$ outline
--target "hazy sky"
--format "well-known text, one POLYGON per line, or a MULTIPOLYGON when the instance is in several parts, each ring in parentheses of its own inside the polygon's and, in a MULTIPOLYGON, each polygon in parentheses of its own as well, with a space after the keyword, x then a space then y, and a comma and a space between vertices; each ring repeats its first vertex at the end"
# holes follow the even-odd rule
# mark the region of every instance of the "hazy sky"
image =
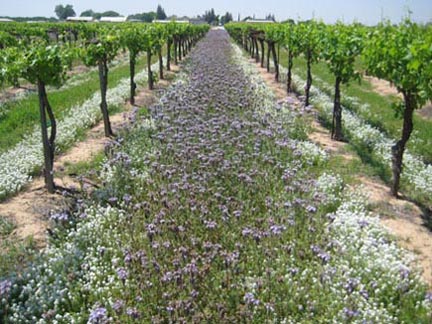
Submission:
POLYGON ((274 13, 278 20, 289 18, 298 19, 321 18, 326 22, 333 22, 337 20, 348 22, 355 20, 369 24, 373 24, 381 20, 381 17, 388 18, 398 23, 410 8, 412 19, 421 22, 432 21, 432 0, 314 0, 226 0, 208 1, 186 0, 161 0, 157 1, 149 0, 72 0, 68 1, 54 0, 0 0, 0 16, 55 16, 54 9, 57 4, 72 4, 78 16, 85 9, 91 9, 98 11, 114 10, 124 15, 155 10, 159 2, 169 16, 173 14, 195 16, 213 7, 218 15, 230 11, 236 20, 239 13, 243 17, 256 15, 256 18, 262 18, 268 13, 274 13))

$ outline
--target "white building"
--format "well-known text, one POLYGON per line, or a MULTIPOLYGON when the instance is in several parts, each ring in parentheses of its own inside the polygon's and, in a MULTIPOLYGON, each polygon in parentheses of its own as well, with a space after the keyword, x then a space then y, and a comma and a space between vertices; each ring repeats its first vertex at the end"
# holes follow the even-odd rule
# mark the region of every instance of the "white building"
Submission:
POLYGON ((67 16, 66 21, 71 22, 93 22, 94 20, 94 18, 92 17, 68 17, 67 16))
POLYGON ((121 16, 119 17, 102 17, 100 18, 100 22, 104 22, 119 23, 125 22, 127 21, 127 17, 121 16))

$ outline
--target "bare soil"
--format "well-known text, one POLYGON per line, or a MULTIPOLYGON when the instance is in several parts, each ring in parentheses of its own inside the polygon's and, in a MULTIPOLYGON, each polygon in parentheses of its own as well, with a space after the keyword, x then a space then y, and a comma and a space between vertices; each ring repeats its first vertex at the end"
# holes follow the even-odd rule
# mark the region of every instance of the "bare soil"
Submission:
MULTIPOLYGON (((357 179, 362 185, 369 197, 369 201, 371 212, 375 215, 379 215, 381 224, 395 237, 400 245, 406 249, 416 254, 418 265, 422 271, 422 277, 432 290, 432 233, 425 225, 425 216, 422 210, 415 204, 404 199, 397 199, 390 195, 390 189, 379 179, 359 175, 357 179)), ((319 145, 331 154, 342 156, 347 160, 358 158, 355 154, 347 152, 345 148, 347 143, 339 142, 331 140, 329 131, 323 127, 315 120, 312 123, 312 130, 309 135, 309 139, 313 142, 319 145)), ((292 94, 287 95, 285 85, 275 81, 273 74, 269 74, 265 68, 261 68, 259 64, 255 64, 261 75, 268 85, 274 92, 277 99, 281 100, 285 99, 289 96, 294 102, 294 107, 298 107, 304 104, 292 94)), ((387 81, 377 79, 372 81, 384 92, 388 94, 395 94, 387 81)), ((254 59, 249 61, 255 63, 254 59)), ((430 109, 432 115, 432 106, 430 109)))
MULTIPOLYGON (((42 176, 38 176, 32 182, 28 184, 24 190, 0 204, 0 217, 6 217, 12 220, 16 224, 16 228, 12 234, 20 239, 24 239, 28 237, 33 237, 37 247, 42 249, 46 244, 46 236, 47 230, 50 226, 49 221, 49 215, 53 212, 68 209, 68 205, 69 201, 66 197, 59 194, 49 194, 44 187, 44 180, 42 176)), ((106 144, 111 140, 104 136, 104 128, 103 121, 101 121, 87 132, 86 139, 77 143, 69 150, 56 158, 55 166, 54 168, 56 185, 64 188, 75 189, 79 188, 80 184, 76 178, 65 174, 61 171, 65 169, 67 165, 88 161, 91 161, 93 157, 103 151, 106 144)), ((123 112, 110 116, 111 124, 114 132, 117 132, 125 126, 132 108, 130 104, 126 103, 123 112)), ((140 107, 146 107, 155 101, 156 96, 154 91, 150 91, 145 87, 137 93, 135 106, 140 107)), ((165 80, 161 80, 155 86, 156 91, 164 88, 169 85, 169 81, 165 80)), ((172 72, 165 72, 168 80, 172 79, 174 74, 179 68, 173 65, 172 72)))

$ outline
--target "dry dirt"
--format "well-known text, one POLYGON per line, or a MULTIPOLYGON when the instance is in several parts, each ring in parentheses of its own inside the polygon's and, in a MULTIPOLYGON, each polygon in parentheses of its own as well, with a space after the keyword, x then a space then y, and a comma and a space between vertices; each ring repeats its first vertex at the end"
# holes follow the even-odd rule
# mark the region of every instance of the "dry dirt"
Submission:
MULTIPOLYGON (((370 206, 372 211, 375 215, 380 215, 380 220, 383 226, 387 228, 391 234, 395 236, 401 246, 417 255, 418 264, 422 270, 422 276, 425 282, 432 288, 432 231, 427 228, 423 219, 423 211, 415 204, 403 199, 397 199, 391 196, 389 188, 381 180, 358 175, 357 179, 364 187, 365 192, 368 193, 370 206)), ((343 157, 347 160, 358 158, 353 154, 348 152, 344 148, 347 144, 342 142, 338 142, 331 140, 329 131, 324 128, 316 121, 312 121, 312 126, 313 130, 309 135, 310 140, 318 144, 331 154, 336 154, 343 157)), ((277 99, 281 100, 286 99, 288 95, 294 103, 295 108, 303 104, 293 94, 287 95, 286 90, 284 85, 275 81, 273 74, 267 73, 266 69, 260 67, 260 63, 255 65, 266 82, 274 92, 277 99)), ((390 94, 391 90, 387 81, 387 85, 382 80, 377 79, 382 89, 390 94)), ((249 61, 255 63, 254 59, 249 61)))
MULTIPOLYGON (((24 190, 0 204, 0 217, 6 217, 12 220, 16 225, 16 230, 11 234, 21 239, 32 236, 35 242, 37 247, 42 248, 46 245, 46 233, 49 226, 49 214, 54 211, 68 209, 67 199, 59 194, 50 194, 45 190, 43 177, 39 176, 26 186, 24 190)), ((89 161, 96 155, 103 150, 109 139, 104 136, 104 126, 102 121, 88 131, 85 140, 77 143, 69 150, 56 158, 55 167, 55 181, 57 185, 66 188, 79 188, 79 183, 76 178, 65 175, 60 171, 64 170, 67 164, 73 164, 85 161, 89 161)), ((127 117, 132 108, 130 104, 125 104, 123 112, 110 116, 110 119, 114 133, 124 127, 127 122, 127 117)), ((137 93, 135 106, 140 107, 146 107, 155 101, 155 92, 143 88, 137 93)), ((161 80, 155 87, 156 90, 169 86, 169 81, 161 80)), ((173 65, 172 72, 167 75, 168 79, 172 78, 174 73, 178 71, 178 67, 173 65)))

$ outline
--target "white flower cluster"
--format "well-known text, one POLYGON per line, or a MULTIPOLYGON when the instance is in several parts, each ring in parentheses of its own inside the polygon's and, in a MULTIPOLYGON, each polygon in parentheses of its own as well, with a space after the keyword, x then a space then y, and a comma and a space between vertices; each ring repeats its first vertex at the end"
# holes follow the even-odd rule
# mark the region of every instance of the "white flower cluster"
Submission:
MULTIPOLYGON (((353 112, 345 108, 342 115, 344 132, 349 135, 353 142, 369 147, 377 157, 391 167, 391 147, 396 143, 390 139, 379 130, 369 124, 353 112)), ((416 156, 407 151, 404 153, 404 167, 402 175, 402 179, 404 178, 413 185, 416 191, 420 192, 427 196, 432 196, 432 165, 424 163, 421 157, 416 156)), ((326 94, 313 85, 311 88, 311 103, 320 107, 326 119, 331 121, 333 112, 333 100, 326 94)), ((303 89, 304 81, 298 76, 293 74, 293 82, 297 89, 303 89)), ((282 75, 286 74, 286 68, 281 67, 281 71, 282 75)), ((367 109, 366 106, 361 109, 367 109)))
MULTIPOLYGON (((326 265, 328 271, 333 273, 332 284, 337 289, 349 290, 353 307, 351 315, 355 315, 355 323, 373 322, 390 323, 399 322, 392 314, 398 314, 397 306, 388 305, 384 308, 380 301, 386 296, 398 296, 406 293, 413 294, 418 293, 420 297, 424 288, 417 269, 412 270, 412 264, 415 259, 413 255, 398 247, 396 242, 390 239, 386 230, 381 226, 379 218, 370 216, 365 208, 366 202, 361 190, 357 190, 345 195, 343 202, 333 216, 333 222, 330 226, 329 234, 337 250, 337 257, 332 264, 326 265)), ((342 321, 349 319, 347 312, 343 310, 338 314, 336 321, 342 321)), ((415 307, 422 307, 427 306, 432 316, 432 304, 426 305, 419 305, 415 307)), ((343 294, 334 294, 339 297, 343 294)))
MULTIPOLYGON (((0 154, 0 199, 8 196, 18 191, 32 179, 31 175, 43 166, 43 159, 42 144, 39 124, 30 135, 26 137, 12 149, 0 154)), ((96 124, 101 118, 101 114, 99 106, 100 102, 100 92, 95 92, 92 97, 78 106, 72 107, 67 115, 63 119, 58 121, 58 131, 56 143, 58 147, 63 148, 70 146, 77 140, 79 130, 86 129, 96 124)), ((108 105, 118 105, 122 104, 129 94, 129 78, 124 78, 113 88, 108 90, 107 95, 107 99, 108 105)), ((143 82, 147 80, 147 72, 144 70, 136 74, 135 78, 136 82, 143 82)), ((156 63, 152 65, 152 70, 158 71, 159 65, 156 63)))
POLYGON ((52 322, 57 323, 81 323, 87 314, 87 310, 81 310, 76 313, 70 314, 63 310, 70 309, 69 305, 82 305, 82 299, 86 298, 91 301, 96 300, 107 305, 114 304, 113 294, 121 292, 124 288, 124 283, 118 276, 116 271, 122 265, 123 252, 118 249, 118 243, 124 233, 118 228, 118 224, 126 223, 124 211, 110 207, 91 206, 86 208, 82 216, 83 220, 77 223, 75 229, 69 230, 66 241, 56 245, 51 245, 45 249, 42 262, 35 264, 25 276, 26 282, 20 291, 20 295, 10 307, 9 312, 9 323, 25 323, 29 322, 40 323, 52 322), (42 314, 41 318, 38 322, 35 314, 42 314))
POLYGON ((337 204, 341 203, 341 195, 344 185, 342 178, 338 175, 333 174, 324 172, 317 180, 316 185, 316 190, 322 193, 324 193, 325 197, 323 203, 328 205, 337 204))

